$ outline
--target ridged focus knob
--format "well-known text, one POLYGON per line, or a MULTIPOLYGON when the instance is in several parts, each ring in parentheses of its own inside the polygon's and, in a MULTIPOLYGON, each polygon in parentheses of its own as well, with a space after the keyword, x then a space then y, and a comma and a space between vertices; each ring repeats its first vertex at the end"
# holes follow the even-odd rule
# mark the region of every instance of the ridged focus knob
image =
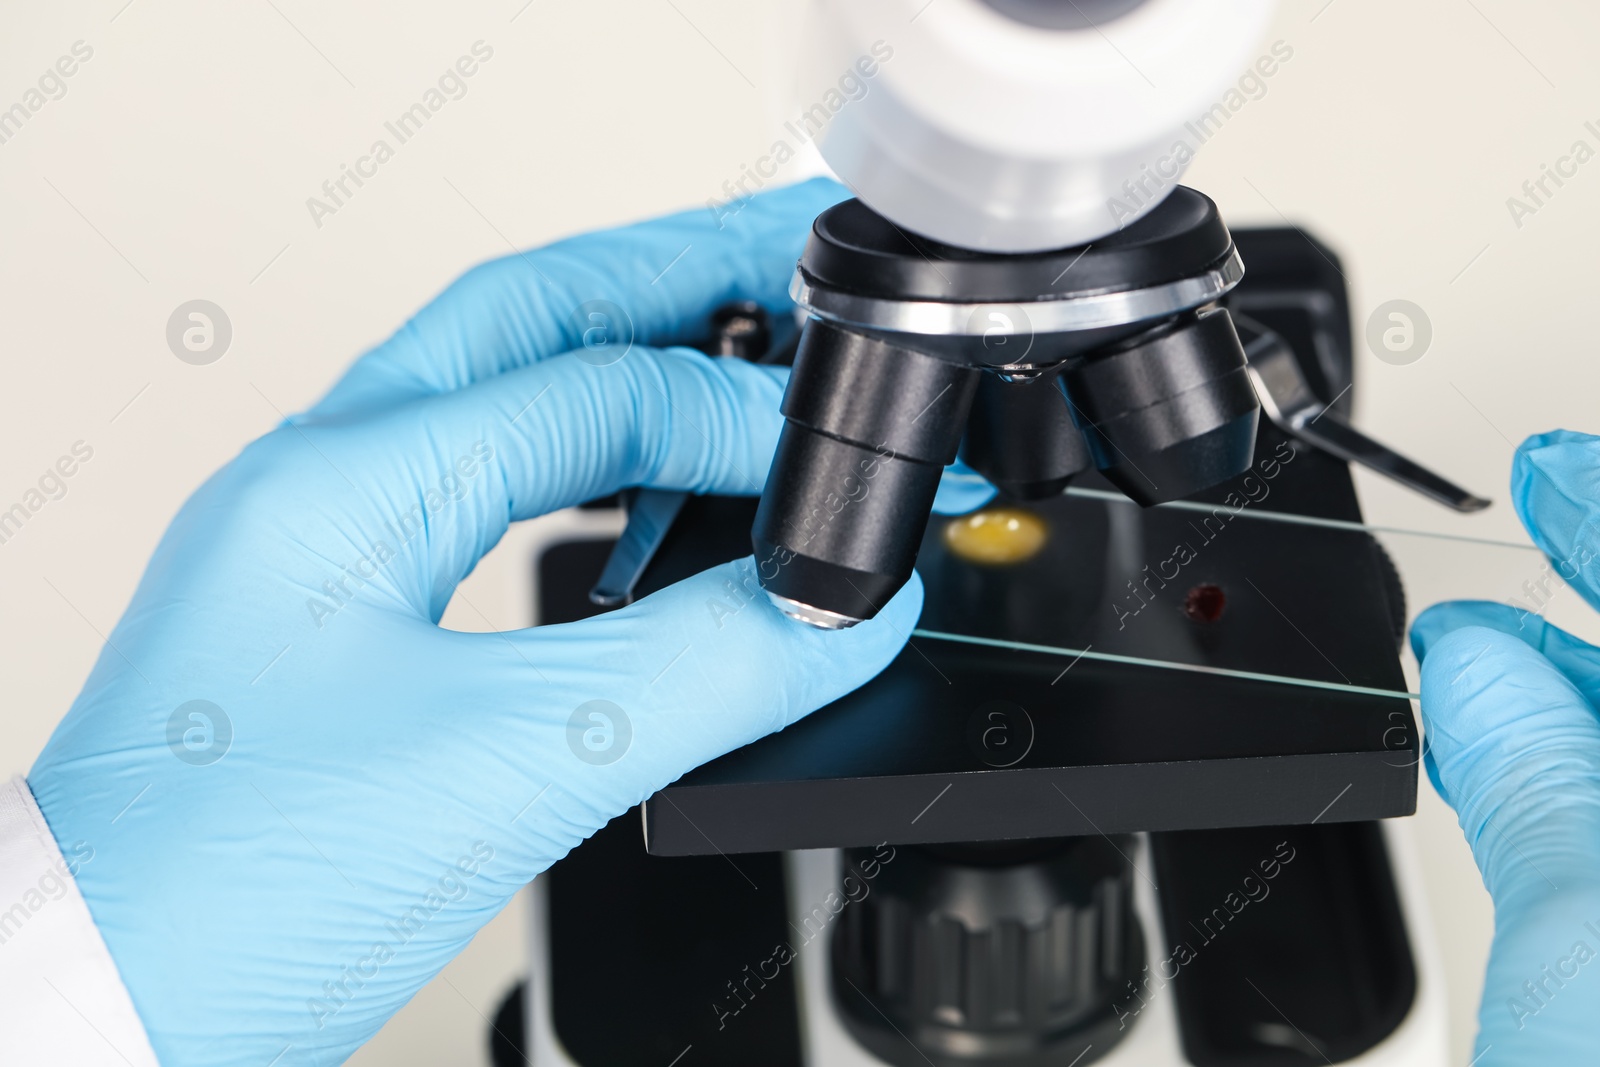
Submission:
POLYGON ((1083 1064, 1105 1054, 1122 1034, 1112 1004, 1144 960, 1143 938, 1133 909, 1130 865, 1112 842, 1102 837, 1015 844, 907 847, 882 868, 870 895, 841 914, 832 945, 833 991, 846 1026, 869 1051, 895 1065, 1058 1067, 1093 1045, 1083 1064))

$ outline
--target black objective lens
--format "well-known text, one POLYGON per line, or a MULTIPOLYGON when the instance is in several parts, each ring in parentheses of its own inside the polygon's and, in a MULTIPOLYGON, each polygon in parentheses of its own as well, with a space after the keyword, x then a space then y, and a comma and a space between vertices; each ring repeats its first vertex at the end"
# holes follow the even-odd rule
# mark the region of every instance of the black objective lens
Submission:
POLYGON ((1180 499, 1245 471, 1252 462, 1259 405, 1247 368, 1245 354, 1227 311, 1216 308, 1174 319, 1068 367, 1061 379, 1097 467, 1122 491, 1144 507, 1180 499))
POLYGON ((961 449, 961 460, 1005 494, 1023 500, 1042 499, 1059 494, 1074 477, 1092 466, 1089 450, 1071 415, 1054 375, 1009 382, 992 373, 985 374, 977 390, 961 449))
POLYGON ((787 419, 752 531, 760 581, 770 597, 788 613, 820 627, 841 628, 870 617, 909 579, 944 466, 954 459, 980 371, 812 319, 805 327, 781 410, 787 419))
POLYGON ((1178 499, 1245 471, 1252 461, 1258 406, 1240 343, 1226 311, 1211 306, 1242 278, 1243 267, 1212 201, 1180 186, 1157 208, 1120 232, 1084 248, 1018 255, 977 254, 906 233, 855 200, 835 205, 817 218, 790 291, 809 313, 783 407, 786 423, 752 531, 760 580, 773 601, 788 614, 814 625, 839 628, 873 616, 910 576, 943 468, 957 453, 1001 490, 1023 498, 1053 495, 1092 463, 1131 498, 1144 505, 1178 499), (998 324, 1005 324, 1005 349, 985 346, 998 324))

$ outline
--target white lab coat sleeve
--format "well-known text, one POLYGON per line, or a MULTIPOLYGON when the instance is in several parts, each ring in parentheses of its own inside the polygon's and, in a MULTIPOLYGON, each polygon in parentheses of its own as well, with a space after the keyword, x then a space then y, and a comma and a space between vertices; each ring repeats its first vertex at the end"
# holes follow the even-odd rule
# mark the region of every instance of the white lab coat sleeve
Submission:
POLYGON ((20 776, 0 785, 0 1063, 22 1067, 70 1064, 79 1067, 157 1067, 157 1061, 131 999, 76 884, 75 871, 94 858, 91 842, 65 843, 65 855, 47 825, 25 780, 20 776))

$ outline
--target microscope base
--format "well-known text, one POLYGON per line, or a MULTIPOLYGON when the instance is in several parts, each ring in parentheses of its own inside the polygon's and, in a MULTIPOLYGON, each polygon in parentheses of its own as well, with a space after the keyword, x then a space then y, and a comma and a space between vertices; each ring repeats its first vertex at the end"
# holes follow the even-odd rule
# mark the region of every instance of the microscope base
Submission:
MULTIPOLYGON (((1395 928, 1375 937, 1338 929, 1338 921, 1322 915, 1302 924, 1342 944, 1402 937, 1395 959, 1414 976, 1408 1008, 1403 1003, 1391 1029, 1363 1051, 1340 1058, 1350 1035, 1306 1033, 1319 1008, 1295 1007, 1269 976, 1286 961, 1267 958, 1239 969, 1224 958, 1264 932, 1250 929, 1252 918, 1267 926, 1284 919, 1269 912, 1275 902, 1270 891, 1242 907, 1234 917, 1239 935, 1230 941, 1231 929, 1199 931, 1185 942, 1194 950, 1186 963, 1174 965, 1176 944, 1165 932, 1158 892, 1147 877, 1136 878, 1135 894, 1152 976, 1141 997, 1130 994, 1120 1009, 1128 1026, 1126 1036, 1108 1051, 1088 1049, 1080 1063, 1116 1067, 1222 1067, 1233 1063, 1260 1066, 1322 1063, 1325 1049, 1331 1062, 1364 1066, 1444 1067, 1449 1058, 1443 975, 1408 823, 1391 821, 1371 826, 1392 878, 1395 928), (1223 962, 1223 973, 1255 974, 1258 990, 1238 999, 1240 1005, 1256 1001, 1245 1025, 1232 1030, 1258 1037, 1254 1048, 1199 1050, 1196 1060, 1186 1056, 1183 1034, 1194 1031, 1196 1001, 1213 1003, 1224 974, 1200 972, 1209 959, 1223 962), (1184 969, 1206 984, 1186 991, 1184 969)), ((612 882, 614 899, 591 899, 581 914, 551 913, 551 873, 534 882, 530 974, 525 1005, 530 1056, 541 1067, 628 1067, 631 1063, 660 1067, 652 1035, 640 1033, 638 1015, 602 974, 638 976, 641 961, 628 955, 631 941, 595 944, 595 932, 635 895, 655 888, 627 881, 612 882), (581 990, 565 989, 552 999, 553 983, 574 980, 574 968, 552 965, 552 918, 557 928, 584 925, 591 951, 601 960, 581 990), (574 1059, 562 1042, 561 1033, 593 1032, 608 1031, 606 1058, 574 1059)), ((848 1032, 834 1007, 826 928, 808 940, 792 933, 794 984, 782 986, 794 999, 794 1013, 777 1012, 776 1034, 744 1026, 760 1020, 730 1012, 720 1032, 713 1025, 666 1056, 682 1055, 682 1064, 737 1063, 754 1041, 763 1063, 829 1067, 887 1067, 848 1032), (796 1030, 782 1021, 798 1019, 796 1030)), ((840 888, 839 850, 827 849, 783 854, 789 930, 807 931, 816 906, 840 888)), ((1311 972, 1334 984, 1330 1001, 1359 1005, 1373 990, 1360 981, 1341 989, 1337 984, 1375 963, 1342 957, 1288 960, 1297 976, 1311 972)), ((1141 836, 1133 862, 1150 878, 1164 877, 1149 836, 1141 836)), ((713 1022, 716 997, 727 1007, 737 1004, 724 989, 706 988, 706 1019, 713 1022)), ((722 891, 731 903, 752 891, 729 870, 722 891)), ((649 977, 667 989, 682 979, 670 968, 649 977)), ((1295 860, 1280 864, 1278 889, 1289 889, 1295 860)), ((674 861, 644 856, 640 848, 636 872, 674 861)), ((1197 1021, 1202 1030, 1230 1031, 1213 1016, 1197 1021)), ((627 817, 612 829, 636 836, 636 825, 627 817)), ((727 962, 730 979, 743 976, 733 960, 727 962)), ((1366 1027, 1372 1026, 1373 1005, 1368 998, 1366 1027)), ((1302 828, 1284 828, 1283 835, 1307 832, 1302 828)))

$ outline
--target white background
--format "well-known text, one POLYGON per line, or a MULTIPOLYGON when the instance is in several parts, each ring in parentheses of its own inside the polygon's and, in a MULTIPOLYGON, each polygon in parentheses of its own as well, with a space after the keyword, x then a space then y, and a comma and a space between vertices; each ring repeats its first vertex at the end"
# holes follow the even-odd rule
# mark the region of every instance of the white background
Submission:
MULTIPOLYGON (((24 771, 77 690, 172 513, 204 477, 287 412, 307 406, 357 353, 381 339, 466 266, 523 245, 707 201, 778 136, 786 85, 779 5, 768 0, 475 0, 324 5, 302 0, 105 0, 95 3, 9 4, 0 15, 0 107, 8 106, 79 39, 95 54, 0 152, 0 321, 5 364, 0 401, 0 510, 11 505, 79 439, 95 457, 0 552, 0 771, 24 771), (495 58, 336 215, 315 228, 304 203, 480 38, 495 58), (173 358, 163 336, 170 311, 194 297, 218 302, 233 320, 233 346, 218 364, 196 368, 173 358)), ((1515 226, 1505 200, 1580 137, 1600 147, 1582 123, 1600 119, 1599 10, 1574 0, 1521 4, 1508 0, 1286 0, 1263 47, 1282 38, 1294 55, 1203 150, 1186 180, 1214 196, 1233 225, 1305 223, 1340 253, 1351 288, 1358 332, 1378 303, 1404 297, 1427 310, 1435 340, 1421 362, 1395 367, 1359 353, 1358 424, 1498 501, 1490 513, 1465 521, 1364 477, 1360 485, 1370 521, 1523 540, 1504 496, 1513 441, 1553 426, 1597 430, 1593 254, 1600 231, 1600 160, 1589 163, 1536 215, 1515 226)), ((484 1019, 522 966, 525 909, 515 903, 353 1063, 483 1063, 484 1019)), ((1455 1060, 1466 1062, 1492 915, 1453 818, 1424 783, 1420 831, 1455 1014, 1455 1060)), ((1395 538, 1414 608, 1445 594, 1509 598, 1540 566, 1532 552, 1438 552, 1395 538)), ((500 627, 528 622, 521 533, 514 533, 470 581, 470 597, 500 627)), ((1588 612, 1568 590, 1553 608, 1557 620, 1581 624, 1588 612)), ((448 626, 482 628, 476 616, 448 614, 448 626)))

